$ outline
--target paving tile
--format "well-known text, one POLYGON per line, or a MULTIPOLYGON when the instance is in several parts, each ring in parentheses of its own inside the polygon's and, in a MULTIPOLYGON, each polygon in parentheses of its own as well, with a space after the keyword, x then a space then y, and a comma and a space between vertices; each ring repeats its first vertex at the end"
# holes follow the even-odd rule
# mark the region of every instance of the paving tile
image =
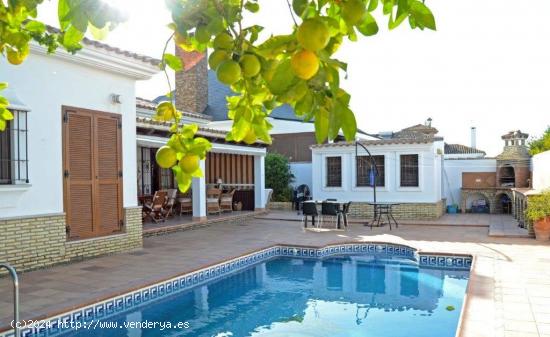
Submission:
MULTIPOLYGON (((167 235, 144 238, 144 249, 21 274, 22 317, 28 318, 74 306, 132 288, 171 277, 199 267, 277 243, 319 245, 330 243, 357 241, 388 241, 407 244, 425 251, 474 254, 478 257, 471 275, 471 292, 465 308, 462 337, 528 337, 550 335, 550 258, 548 253, 550 245, 526 238, 488 237, 488 228, 477 225, 490 226, 491 221, 503 224, 510 221, 509 217, 484 217, 471 217, 442 218, 445 224, 435 227, 433 222, 409 223, 391 231, 387 228, 369 228, 353 223, 349 231, 316 233, 303 230, 299 222, 262 219, 255 219, 243 226, 220 224, 185 232, 178 232, 167 235)), ((11 319, 10 306, 3 305, 6 301, 4 295, 0 298, 0 327, 11 319)), ((0 289, 6 289, 10 286, 7 278, 0 278, 0 289)))

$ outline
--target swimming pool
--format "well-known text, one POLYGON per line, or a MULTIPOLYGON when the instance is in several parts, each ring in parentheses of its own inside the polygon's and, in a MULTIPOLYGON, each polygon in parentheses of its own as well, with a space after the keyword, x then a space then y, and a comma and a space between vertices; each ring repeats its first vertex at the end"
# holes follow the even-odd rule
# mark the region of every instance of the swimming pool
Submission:
MULTIPOLYGON (((85 310, 75 317, 74 312, 68 319, 87 323, 88 327, 49 330, 46 334, 66 337, 105 336, 151 337, 170 336, 260 336, 403 337, 455 337, 469 275, 471 256, 453 256, 420 255, 409 247, 387 244, 355 245, 349 244, 320 249, 280 247, 257 253, 239 268, 235 265, 234 271, 216 277, 217 264, 206 269, 212 280, 201 282, 201 275, 192 274, 182 278, 191 285, 178 291, 174 289, 159 291, 131 295, 133 303, 125 308, 126 300, 119 307, 115 299, 111 306, 103 303, 99 312, 95 307, 89 316, 85 310)), ((231 262, 220 266, 231 270, 231 262)))

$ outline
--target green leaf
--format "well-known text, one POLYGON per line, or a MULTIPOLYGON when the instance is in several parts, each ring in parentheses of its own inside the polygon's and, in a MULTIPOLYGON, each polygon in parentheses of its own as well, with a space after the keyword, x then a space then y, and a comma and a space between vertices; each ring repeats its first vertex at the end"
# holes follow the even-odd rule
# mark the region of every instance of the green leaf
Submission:
POLYGON ((58 3, 58 18, 60 26, 60 29, 63 31, 67 29, 70 23, 70 19, 67 16, 70 11, 70 7, 68 3, 68 0, 59 0, 58 3))
POLYGON ((2 119, 0 119, 0 131, 4 131, 6 127, 7 123, 2 119))
POLYGON ((7 121, 8 120, 13 120, 13 115, 8 109, 0 107, 0 118, 7 121))
POLYGON ((25 25, 25 29, 30 31, 31 32, 39 34, 41 34, 45 32, 46 28, 45 24, 41 22, 33 20, 29 20, 25 25))
POLYGON ((260 8, 259 9, 259 4, 254 2, 248 1, 244 4, 245 9, 246 9, 252 13, 256 13, 258 12, 260 8))
POLYGON ((176 72, 181 71, 183 68, 183 64, 181 59, 173 54, 165 53, 163 56, 163 63, 167 65, 176 72))
POLYGON ((262 55, 266 57, 276 56, 287 48, 287 45, 295 40, 295 37, 292 35, 277 35, 279 36, 274 36, 270 38, 260 45, 258 47, 258 52, 262 55))
POLYGON ((409 10, 412 16, 414 16, 415 22, 418 26, 422 26, 428 28, 432 30, 436 30, 436 25, 434 16, 430 9, 422 2, 417 0, 413 0, 410 4, 410 8, 409 10))
POLYGON ((84 36, 84 33, 73 26, 70 26, 65 32, 63 35, 63 46, 69 49, 79 48, 80 46, 80 42, 84 36))
POLYGON ((291 60, 287 59, 282 62, 278 64, 271 79, 268 83, 269 88, 272 93, 276 95, 282 94, 287 91, 296 79, 292 70, 290 61, 291 60))
POLYGON ((379 0, 370 0, 367 8, 368 12, 371 12, 375 10, 378 6, 379 0))
POLYGON ((7 88, 8 87, 8 83, 4 82, 0 82, 0 90, 3 90, 7 88))
POLYGON ((328 135, 329 124, 328 111, 322 106, 315 114, 315 119, 314 123, 315 127, 315 134, 317 143, 321 144, 327 139, 328 135))
POLYGON ((328 139, 330 140, 334 140, 338 135, 340 128, 342 124, 341 111, 341 105, 339 104, 335 104, 331 112, 330 110, 329 117, 329 122, 328 139))
POLYGON ((342 118, 342 130, 347 141, 352 141, 356 138, 355 137, 357 130, 357 125, 355 117, 353 113, 347 106, 343 106, 341 118, 342 118))
POLYGON ((364 21, 357 25, 357 30, 362 34, 366 36, 370 36, 375 35, 378 33, 378 23, 377 25, 376 20, 372 14, 370 13, 366 13, 363 19, 363 20, 364 21))
POLYGON ((99 28, 91 24, 89 24, 89 28, 92 35, 96 40, 104 40, 107 36, 109 32, 109 25, 105 25, 103 28, 99 28))
POLYGON ((293 0, 292 5, 292 7, 294 11, 297 15, 301 17, 305 11, 308 5, 308 0, 293 0))

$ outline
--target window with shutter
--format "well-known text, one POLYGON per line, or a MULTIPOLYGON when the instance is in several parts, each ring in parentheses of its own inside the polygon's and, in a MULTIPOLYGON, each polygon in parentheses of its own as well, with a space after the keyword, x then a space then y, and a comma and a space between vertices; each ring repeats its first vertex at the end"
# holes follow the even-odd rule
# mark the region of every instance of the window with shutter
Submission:
POLYGON ((82 109, 64 108, 64 126, 63 130, 64 152, 64 206, 67 217, 68 235, 70 239, 79 239, 111 234, 121 230, 122 210, 122 184, 120 175, 121 169, 121 131, 118 126, 120 122, 120 116, 82 109))

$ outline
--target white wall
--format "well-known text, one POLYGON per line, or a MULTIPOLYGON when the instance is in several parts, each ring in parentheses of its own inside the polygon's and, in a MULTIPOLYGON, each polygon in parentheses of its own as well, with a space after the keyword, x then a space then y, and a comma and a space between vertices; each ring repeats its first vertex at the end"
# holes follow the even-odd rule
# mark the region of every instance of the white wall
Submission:
POLYGON ((461 197, 462 177, 462 173, 467 172, 496 172, 496 159, 486 158, 480 159, 448 159, 444 160, 442 181, 443 187, 443 195, 447 200, 447 205, 450 205, 454 203, 460 205, 461 197))
POLYGON ((312 188, 312 163, 308 162, 302 162, 298 163, 290 163, 290 168, 295 177, 294 182, 291 184, 295 187, 300 185, 305 184, 312 188))
POLYGON ((550 150, 538 154, 532 157, 533 181, 533 188, 537 190, 542 190, 550 188, 550 150))
MULTIPOLYGON (((442 156, 438 153, 442 146, 442 141, 430 144, 408 144, 376 145, 368 147, 372 155, 385 155, 385 187, 377 187, 377 201, 382 202, 423 203, 433 203, 441 200, 441 166, 442 156), (419 154, 419 187, 400 187, 400 166, 399 159, 401 154, 419 154)), ((356 187, 355 156, 355 146, 344 146, 313 148, 312 177, 313 199, 336 198, 340 200, 345 200, 361 202, 368 202, 373 200, 373 189, 369 187, 356 187), (342 156, 342 187, 326 187, 326 156, 342 156)), ((365 151, 359 150, 359 155, 365 155, 365 151)))
POLYGON ((61 107, 65 105, 114 113, 122 114, 123 170, 123 202, 125 207, 136 206, 136 138, 135 115, 135 80, 129 77, 62 60, 53 56, 31 54, 21 66, 10 66, 4 58, 0 58, 0 68, 1 80, 8 82, 10 87, 15 90, 20 99, 33 111, 28 112, 29 174, 30 187, 0 186, 0 207, 1 217, 34 215, 63 212, 62 138, 62 116, 61 107), (109 95, 113 93, 120 94, 122 98, 122 104, 116 105, 111 104, 109 95))

